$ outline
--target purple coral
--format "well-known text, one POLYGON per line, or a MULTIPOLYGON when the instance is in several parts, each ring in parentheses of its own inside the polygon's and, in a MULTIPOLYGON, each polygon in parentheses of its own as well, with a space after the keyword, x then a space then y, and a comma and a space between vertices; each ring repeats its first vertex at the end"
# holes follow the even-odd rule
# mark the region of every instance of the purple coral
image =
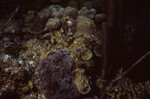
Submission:
POLYGON ((73 61, 71 57, 69 55, 69 51, 62 49, 58 50, 54 50, 56 51, 52 54, 48 56, 42 60, 41 61, 38 67, 37 66, 37 71, 39 71, 39 76, 41 80, 41 88, 40 90, 46 94, 51 95, 51 98, 50 96, 46 97, 49 99, 53 98, 56 99, 75 99, 79 96, 79 92, 78 92, 75 84, 74 83, 74 75, 73 71, 74 71, 73 61))

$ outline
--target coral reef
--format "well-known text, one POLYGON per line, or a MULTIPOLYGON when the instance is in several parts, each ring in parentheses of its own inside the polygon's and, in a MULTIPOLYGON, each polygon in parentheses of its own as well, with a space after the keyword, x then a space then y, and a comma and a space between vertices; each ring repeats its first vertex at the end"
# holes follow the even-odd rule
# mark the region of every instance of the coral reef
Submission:
MULTIPOLYGON (((35 79, 34 74, 37 61, 40 57, 41 53, 40 55, 39 51, 45 49, 43 44, 41 42, 35 39, 34 40, 30 40, 18 45, 15 43, 13 41, 12 44, 16 44, 17 45, 7 45, 9 44, 8 42, 10 41, 1 41, 0 44, 0 48, 2 49, 0 55, 0 69, 1 67, 0 73, 1 77, 0 75, 0 94, 1 92, 0 98, 5 99, 10 98, 9 94, 16 94, 21 97, 25 97, 28 94, 31 98, 36 97, 40 97, 40 96, 41 95, 36 92, 37 90, 37 89, 34 83, 35 79), (15 52, 17 46, 20 46, 20 50, 16 50, 19 52, 15 52), (5 46, 3 45, 4 43, 5 45, 5 46), (12 49, 11 50, 11 51, 8 50, 12 49), (17 53, 17 58, 16 56, 17 53), (41 43, 41 45, 39 44, 41 43), (3 46, 3 50, 2 48, 3 46), (6 53, 7 51, 7 55, 6 53), (14 56, 15 54, 15 58, 14 56), (38 96, 36 95, 40 95, 38 96)), ((25 98, 20 98, 23 99, 25 98)))
MULTIPOLYGON (((102 67, 101 61, 103 60, 102 45, 103 44, 102 40, 103 36, 101 32, 101 28, 102 22, 106 20, 106 15, 102 12, 99 13, 98 9, 92 8, 97 4, 90 1, 82 0, 78 1, 70 0, 67 4, 72 7, 63 7, 59 5, 52 5, 42 9, 38 11, 32 10, 27 11, 26 14, 22 15, 20 19, 16 19, 8 16, 0 20, 0 98, 7 97, 10 93, 14 94, 22 99, 99 99, 99 92, 105 85, 106 81, 101 78, 99 79, 100 74, 100 70, 102 67), (76 4, 81 3, 80 6, 76 4), (84 5, 87 7, 82 7, 84 5)), ((138 99, 148 97, 149 99, 149 81, 142 83, 134 84, 131 80, 127 79, 122 79, 117 82, 111 85, 106 87, 106 97, 111 99, 116 98, 134 98, 138 99)), ((95 0, 95 2, 103 2, 103 0, 95 0)), ((133 31, 130 29, 126 31, 128 33, 133 31)), ((129 34, 125 34, 127 39, 129 34)), ((125 40, 129 41, 128 39, 125 40)))
MULTIPOLYGON (((6 95, 6 97, 8 92, 13 92, 20 96, 21 99, 35 98, 39 98, 52 99, 50 98, 59 99, 72 99, 88 98, 91 92, 95 91, 94 87, 93 89, 94 83, 92 74, 96 67, 97 69, 95 58, 99 58, 99 54, 102 52, 95 52, 101 48, 101 38, 102 36, 100 31, 97 26, 94 22, 95 15, 97 14, 95 9, 88 9, 84 6, 80 11, 75 8, 69 7, 64 8, 59 5, 52 5, 39 11, 39 12, 32 10, 27 11, 27 13, 23 15, 21 20, 15 20, 12 18, 7 26, 3 27, 9 18, 6 17, 0 21, 1 32, 0 39, 0 60, 1 64, 0 66, 1 72, 0 70, 2 80, 0 80, 1 85, 0 88, 5 89, 0 91, 2 97, 6 95)), ((89 97, 94 97, 92 95, 89 97)))
POLYGON ((2 70, 0 72, 0 76, 1 74, 0 79, 1 79, 0 82, 1 86, 0 84, 0 90, 1 88, 0 93, 1 93, 0 98, 2 94, 2 96, 5 94, 7 94, 7 92, 14 92, 19 95, 22 96, 20 95, 24 95, 29 92, 34 92, 35 86, 33 83, 34 83, 34 78, 32 78, 33 72, 31 69, 32 68, 28 68, 19 66, 19 63, 16 63, 16 60, 10 60, 9 62, 5 61, 5 64, 1 59, 0 62, 2 70))
POLYGON ((132 80, 128 78, 125 78, 118 81, 118 82, 107 87, 106 88, 106 92, 108 96, 108 99, 146 99, 150 98, 150 84, 149 80, 145 82, 140 82, 136 84, 135 83, 134 84, 132 80))
MULTIPOLYGON (((116 78, 122 76, 119 80, 108 85, 110 79, 106 81, 108 74, 105 75, 105 71, 109 73, 111 69, 116 69, 115 67, 109 68, 105 68, 105 61, 107 64, 107 59, 104 59, 107 57, 105 47, 107 47, 107 40, 103 39, 103 35, 107 35, 104 28, 102 23, 110 16, 106 16, 105 12, 107 12, 104 7, 106 0, 43 0, 45 1, 37 0, 25 1, 25 3, 30 3, 29 8, 23 2, 18 0, 21 4, 11 13, 14 8, 11 3, 7 5, 6 2, 9 0, 1 0, 0 2, 2 7, 0 23, 0 99, 14 99, 12 98, 21 99, 103 99, 103 91, 106 99, 150 99, 150 84, 149 80, 144 82, 140 82, 134 83, 134 76, 132 80, 128 78, 124 78, 120 73, 116 78), (7 9, 10 4, 12 9, 7 9), (51 5, 53 4, 63 4, 61 5, 51 5), (104 62, 104 69, 103 66, 103 60, 104 62), (32 7, 33 4, 36 7, 32 7), (8 5, 5 7, 3 6, 8 5)), ((134 33, 135 31, 132 26, 129 25, 125 28, 125 32, 123 40, 123 48, 124 52, 132 53, 134 37, 134 33)), ((122 15, 117 13, 116 17, 120 17, 122 15)), ((142 42, 141 39, 137 39, 138 42, 142 42)), ((115 56, 113 60, 118 60, 115 56)), ((143 33, 142 29, 144 28, 140 28, 142 33, 143 33)), ((133 46, 138 45, 139 47, 139 43, 138 43, 133 46)), ((17 1, 15 0, 11 0, 12 2, 17 1)), ((116 39, 116 43, 118 42, 116 39)), ((126 63, 122 64, 125 65, 126 63)))

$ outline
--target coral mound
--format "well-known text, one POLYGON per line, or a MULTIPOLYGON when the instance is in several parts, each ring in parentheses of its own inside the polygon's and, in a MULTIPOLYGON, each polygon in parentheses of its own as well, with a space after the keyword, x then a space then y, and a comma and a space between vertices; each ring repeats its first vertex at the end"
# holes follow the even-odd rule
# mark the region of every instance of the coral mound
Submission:
POLYGON ((63 50, 65 49, 61 49, 59 50, 55 50, 54 53, 48 56, 42 60, 41 61, 38 67, 37 66, 37 71, 39 71, 39 76, 41 80, 40 84, 41 84, 40 90, 46 95, 48 99, 51 99, 49 95, 48 97, 47 94, 51 94, 51 97, 55 99, 76 99, 79 95, 78 91, 74 83, 74 76, 73 69, 74 71, 73 61, 71 57, 69 55, 69 51, 63 50))

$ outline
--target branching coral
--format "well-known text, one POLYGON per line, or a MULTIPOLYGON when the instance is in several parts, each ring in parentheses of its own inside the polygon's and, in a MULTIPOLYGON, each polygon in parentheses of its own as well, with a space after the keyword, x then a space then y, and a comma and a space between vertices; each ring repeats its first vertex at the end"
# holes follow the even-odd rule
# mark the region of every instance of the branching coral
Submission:
POLYGON ((51 99, 51 97, 55 99, 77 99, 75 98, 79 96, 79 93, 74 83, 74 76, 73 69, 74 71, 73 61, 71 57, 69 55, 69 51, 63 50, 65 49, 61 49, 59 50, 55 50, 54 53, 48 56, 42 60, 41 61, 38 67, 37 66, 37 71, 39 71, 39 77, 41 80, 40 84, 41 88, 40 89, 45 95, 49 94, 52 96, 47 96, 48 99, 51 99))

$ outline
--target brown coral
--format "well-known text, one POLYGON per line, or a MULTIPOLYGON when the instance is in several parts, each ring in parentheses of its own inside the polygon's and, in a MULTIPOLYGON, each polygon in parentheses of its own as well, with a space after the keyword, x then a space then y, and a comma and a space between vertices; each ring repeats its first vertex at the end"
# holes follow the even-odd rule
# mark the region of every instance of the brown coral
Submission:
POLYGON ((75 83, 79 92, 84 95, 90 92, 91 91, 91 87, 90 86, 87 78, 84 73, 85 73, 85 70, 81 68, 77 68, 79 69, 75 69, 75 83))
POLYGON ((83 60, 89 60, 93 57, 93 53, 91 52, 92 51, 87 48, 84 48, 81 56, 83 60))
POLYGON ((95 22, 94 24, 93 20, 90 19, 85 17, 79 17, 77 21, 78 21, 76 27, 76 32, 74 36, 75 37, 77 37, 83 35, 87 38, 90 38, 97 37, 97 32, 95 22))

